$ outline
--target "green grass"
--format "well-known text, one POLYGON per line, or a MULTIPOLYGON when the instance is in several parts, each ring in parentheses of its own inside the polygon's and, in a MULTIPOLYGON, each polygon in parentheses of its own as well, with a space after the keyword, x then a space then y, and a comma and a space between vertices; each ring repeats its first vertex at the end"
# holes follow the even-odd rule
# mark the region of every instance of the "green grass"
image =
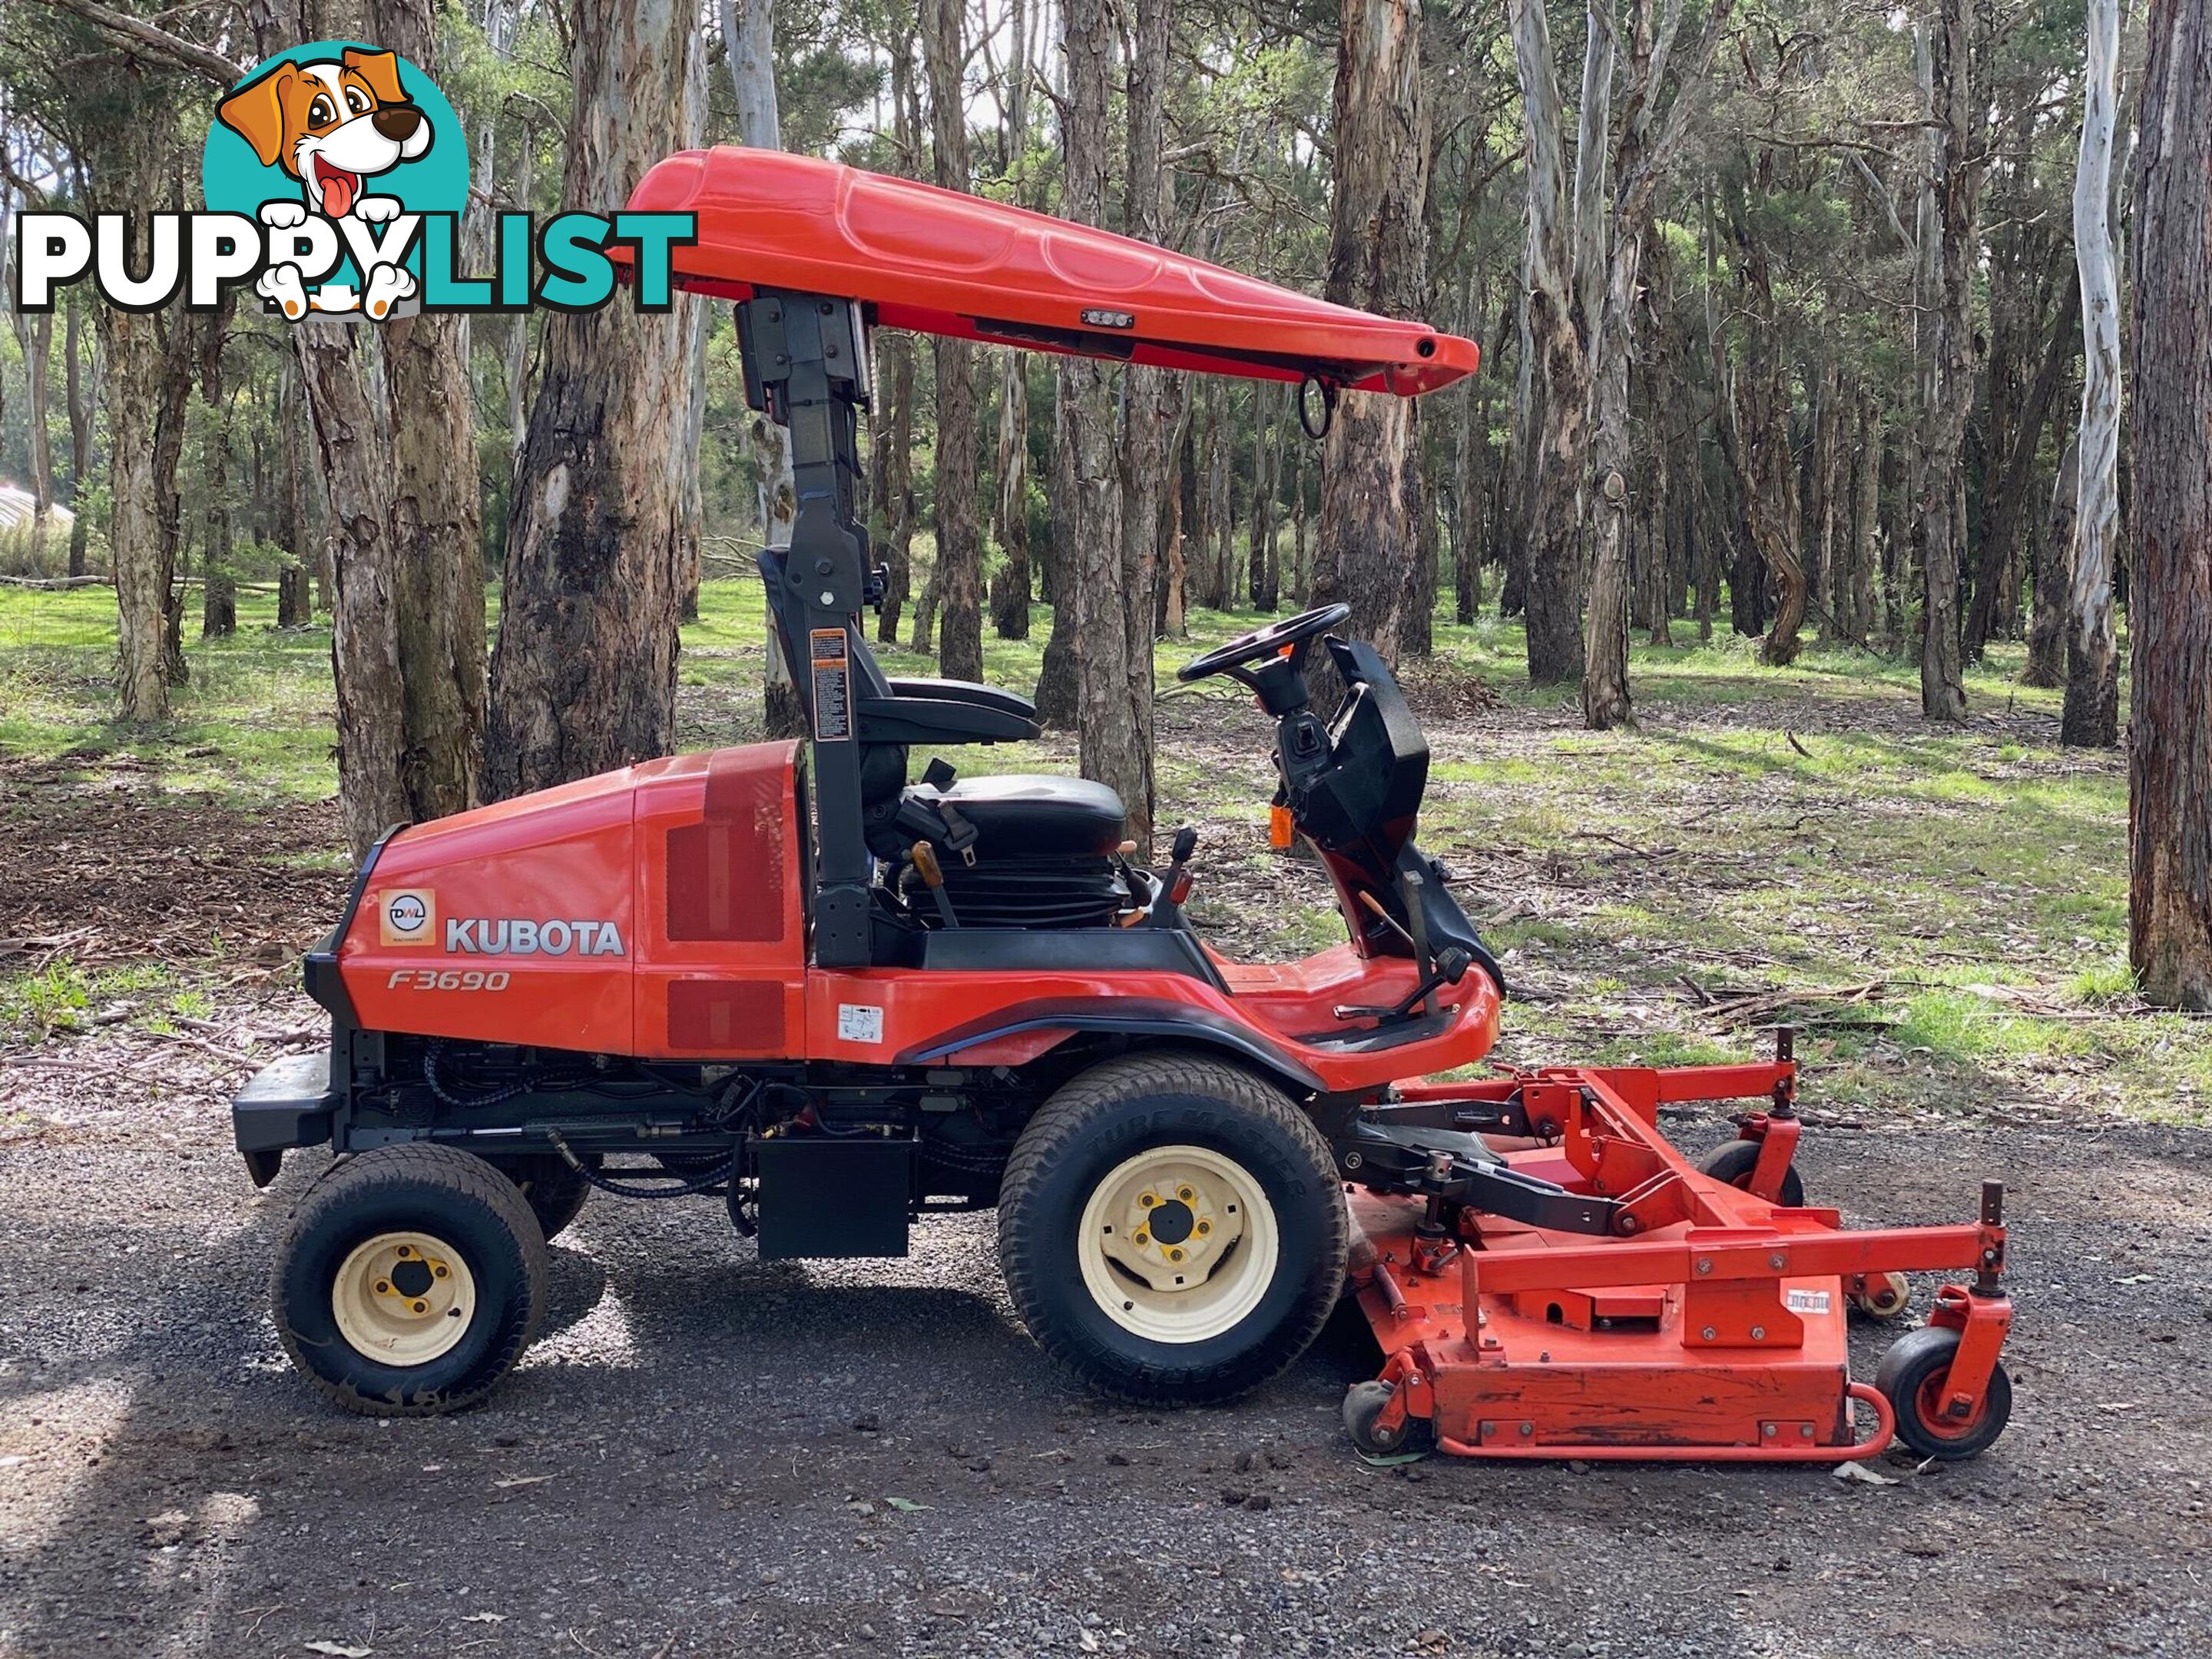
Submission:
MULTIPOLYGON (((1816 641, 1786 670, 1762 665, 1753 642, 1677 624, 1675 646, 1632 648, 1638 728, 1595 735, 1579 729, 1574 688, 1528 686, 1520 627, 1487 616, 1468 629, 1439 621, 1435 660, 1411 672, 1421 684, 1480 678, 1502 706, 1471 722, 1432 722, 1433 761, 1421 840, 1466 880, 1462 895, 1517 986, 1502 1056, 1520 1063, 1584 1058, 1660 1064, 1711 1062, 1764 1049, 1772 1024, 1797 1023, 1821 1105, 2201 1119, 2212 1091, 2212 1024, 2142 1009, 2126 963, 2125 773, 2118 757, 2061 750, 2055 740, 2060 694, 2019 687, 2022 648, 2000 642, 1967 677, 1971 722, 1942 729, 1919 720, 1916 664, 1816 641), (1741 1022, 1718 1018, 1699 1000, 1794 994, 1741 1022)), ((125 760, 164 790, 210 792, 241 807, 334 793, 328 629, 275 630, 272 595, 241 594, 239 634, 217 643, 186 639, 191 672, 167 728, 137 729, 112 720, 113 594, 0 589, 0 757, 52 762, 91 781, 125 760)), ((1206 824, 1200 865, 1240 879, 1199 895, 1194 915, 1271 957, 1295 956, 1340 939, 1342 927, 1311 876, 1285 880, 1264 851, 1267 733, 1241 693, 1174 688, 1176 665, 1257 623, 1256 614, 1196 612, 1188 637, 1158 647, 1164 739, 1156 761, 1163 821, 1206 824)), ((764 605, 756 580, 709 581, 679 661, 679 743, 693 748, 757 736, 764 605)), ((122 980, 62 964, 0 981, 0 1037, 65 1024, 134 991, 122 980)), ((985 677, 1019 690, 1035 686, 1052 615, 1036 605, 1025 641, 985 637, 985 677)), ((1067 769, 1069 739, 955 757, 999 771, 1067 769)), ((890 674, 933 673, 933 661, 896 646, 879 652, 890 674)), ((166 1001, 137 1018, 202 1015, 166 1001)))
MULTIPOLYGON (((149 994, 161 991, 174 982, 172 972, 159 963, 148 963, 89 970, 64 957, 40 969, 0 975, 0 1044, 36 1041, 52 1032, 76 1033, 90 1030, 101 1013, 128 1006, 134 1013, 149 994)), ((164 1010, 204 1017, 206 998, 199 995, 196 1009, 179 1006, 187 993, 163 1003, 164 1010)))

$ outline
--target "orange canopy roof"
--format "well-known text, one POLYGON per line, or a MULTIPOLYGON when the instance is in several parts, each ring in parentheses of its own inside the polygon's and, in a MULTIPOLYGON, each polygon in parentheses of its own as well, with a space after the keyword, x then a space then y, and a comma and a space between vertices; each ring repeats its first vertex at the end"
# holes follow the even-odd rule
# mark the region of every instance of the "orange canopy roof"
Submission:
POLYGON ((1299 381, 1310 375, 1333 386, 1417 397, 1476 371, 1480 353, 1473 341, 1328 303, 1146 243, 988 200, 803 155, 734 146, 675 154, 650 168, 629 201, 630 210, 695 213, 697 242, 673 252, 677 285, 738 300, 762 287, 822 294, 864 301, 882 325, 934 334, 1252 378, 1299 381))

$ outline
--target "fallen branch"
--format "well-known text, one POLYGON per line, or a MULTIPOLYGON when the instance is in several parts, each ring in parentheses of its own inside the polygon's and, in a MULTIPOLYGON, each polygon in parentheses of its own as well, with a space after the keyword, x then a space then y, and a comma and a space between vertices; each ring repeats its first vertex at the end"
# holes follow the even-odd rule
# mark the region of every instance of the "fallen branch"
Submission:
POLYGON ((109 579, 95 575, 85 575, 46 579, 7 575, 0 575, 0 584, 27 588, 51 591, 67 590, 110 585, 109 579))

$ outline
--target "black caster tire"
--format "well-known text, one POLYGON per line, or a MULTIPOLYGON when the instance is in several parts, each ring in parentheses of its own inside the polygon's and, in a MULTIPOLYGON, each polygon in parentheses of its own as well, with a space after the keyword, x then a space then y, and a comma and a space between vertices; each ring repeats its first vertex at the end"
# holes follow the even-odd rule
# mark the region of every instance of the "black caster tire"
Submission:
POLYGON ((417 1417, 455 1411, 479 1401, 513 1368, 540 1328, 547 1298, 547 1251, 535 1217, 518 1187, 483 1159, 452 1147, 408 1144, 362 1152, 338 1164, 305 1195, 291 1218, 271 1276, 273 1312, 281 1342, 292 1362, 325 1397, 349 1413, 377 1417, 417 1417))
POLYGON ((1955 1462, 1976 1456, 1996 1441, 2007 1425, 2012 1402, 2012 1385, 2001 1361, 1994 1369, 1979 1415, 1966 1424, 1941 1414, 1937 1409, 1960 1336, 1954 1328, 1930 1326, 1910 1333, 1888 1347, 1877 1369, 1875 1386, 1887 1398, 1895 1414, 1897 1437, 1919 1456, 1955 1462))
POLYGON ((1185 1051, 1117 1058, 1077 1077, 1050 1097, 1024 1127, 1005 1170, 999 1208, 1001 1264, 1015 1308, 1042 1348, 1091 1389, 1139 1402, 1177 1405, 1218 1402, 1248 1392, 1285 1370, 1310 1345, 1333 1311, 1344 1283, 1349 1228, 1333 1152, 1305 1114, 1276 1088, 1230 1063, 1185 1051))
MULTIPOLYGON (((1758 1141, 1739 1139, 1722 1144, 1706 1155, 1698 1165, 1702 1173, 1742 1190, 1749 1191, 1761 1146, 1758 1141)), ((1780 1191, 1780 1204, 1785 1207, 1802 1207, 1805 1200, 1803 1184, 1793 1162, 1784 1173, 1780 1191)))
POLYGON ((537 1218, 543 1237, 550 1243, 575 1219, 592 1191, 588 1180, 554 1153, 532 1153, 488 1157, 484 1158, 514 1183, 537 1218))
POLYGON ((1384 1429, 1376 1419, 1395 1395, 1395 1385, 1377 1380, 1353 1384, 1346 1393, 1342 1409, 1344 1425, 1355 1447, 1366 1456, 1384 1457, 1408 1451, 1425 1451, 1430 1437, 1428 1424, 1407 1416, 1393 1428, 1384 1429))

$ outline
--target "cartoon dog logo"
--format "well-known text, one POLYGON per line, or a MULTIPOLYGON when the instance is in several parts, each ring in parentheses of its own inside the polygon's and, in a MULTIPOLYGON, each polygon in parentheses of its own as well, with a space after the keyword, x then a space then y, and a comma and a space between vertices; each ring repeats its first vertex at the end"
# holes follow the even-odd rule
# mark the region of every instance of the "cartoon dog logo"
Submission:
MULTIPOLYGON (((348 47, 334 60, 280 62, 228 95, 218 108, 219 119, 251 144, 264 167, 277 166, 302 185, 302 202, 266 202, 258 216, 280 229, 302 224, 310 210, 337 221, 349 216, 370 224, 386 223, 403 211, 397 198, 368 193, 368 181, 428 153, 434 134, 429 117, 405 95, 395 54, 348 47)), ((416 289, 414 276, 400 264, 378 264, 366 273, 365 311, 380 319, 416 289)), ((305 315, 309 302, 297 267, 273 264, 256 283, 257 292, 279 304, 290 319, 305 315)), ((324 289, 315 297, 318 309, 353 309, 349 290, 324 289)))

